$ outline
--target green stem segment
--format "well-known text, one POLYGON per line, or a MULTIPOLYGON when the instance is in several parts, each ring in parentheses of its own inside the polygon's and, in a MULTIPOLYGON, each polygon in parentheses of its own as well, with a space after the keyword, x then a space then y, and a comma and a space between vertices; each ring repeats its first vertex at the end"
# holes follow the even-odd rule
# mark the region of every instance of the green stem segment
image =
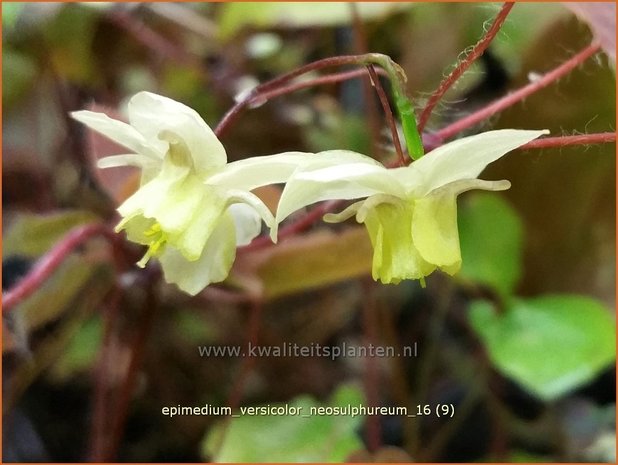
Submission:
POLYGON ((417 160, 424 155, 424 150, 422 140, 417 127, 416 119, 412 105, 409 99, 394 92, 395 102, 396 107, 402 124, 404 136, 409 155, 413 160, 417 160))
POLYGON ((387 55, 376 53, 368 53, 368 54, 331 57, 310 63, 255 87, 244 99, 238 102, 227 112, 214 130, 218 138, 233 124, 241 113, 254 101, 265 96, 281 95, 299 88, 293 85, 282 88, 284 84, 302 75, 328 67, 356 65, 361 66, 376 65, 382 68, 388 76, 391 83, 391 88, 397 112, 402 123, 406 145, 409 155, 414 160, 420 158, 424 153, 422 141, 418 129, 415 114, 410 100, 406 94, 405 86, 407 78, 402 68, 398 65, 387 55))
POLYGON ((389 57, 387 55, 372 53, 364 56, 368 63, 373 63, 382 67, 388 75, 391 83, 391 89, 394 101, 402 126, 407 149, 409 155, 413 160, 417 160, 424 155, 424 150, 422 140, 419 132, 413 107, 410 99, 407 97, 405 85, 407 78, 402 68, 389 57))

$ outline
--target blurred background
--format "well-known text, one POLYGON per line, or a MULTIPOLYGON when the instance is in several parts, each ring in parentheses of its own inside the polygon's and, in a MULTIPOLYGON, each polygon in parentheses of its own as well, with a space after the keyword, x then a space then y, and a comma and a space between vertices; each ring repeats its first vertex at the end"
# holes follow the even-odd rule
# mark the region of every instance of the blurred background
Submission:
MULTIPOLYGON (((483 179, 510 179, 513 188, 503 193, 468 193, 459 198, 459 223, 464 269, 453 278, 434 272, 423 289, 416 281, 382 286, 370 280, 372 249, 364 228, 352 222, 334 227, 317 221, 309 230, 274 246, 240 252, 229 279, 191 299, 160 279, 156 263, 143 271, 130 264, 141 252, 128 243, 121 246, 128 266, 118 272, 109 243, 93 238, 69 256, 42 287, 3 316, 3 461, 129 461, 133 462, 268 461, 615 461, 615 144, 515 151, 486 169, 483 179), (284 404, 306 406, 363 405, 429 407, 432 413, 411 418, 396 416, 299 418, 261 415, 231 419, 216 415, 168 417, 160 412, 165 406, 251 406, 284 404), (417 346, 417 356, 406 358, 272 358, 200 357, 198 346, 244 345, 249 341, 264 344, 417 346), (453 419, 436 416, 438 405, 454 406, 453 419)), ((189 104, 213 127, 244 90, 315 60, 338 55, 377 52, 388 54, 406 70, 408 91, 419 110, 446 74, 486 31, 502 4, 392 3, 184 3, 120 4, 3 3, 2 8, 3 292, 9 290, 72 229, 83 224, 115 224, 115 207, 137 187, 135 173, 122 169, 97 171, 96 159, 123 150, 72 122, 67 112, 90 108, 120 119, 126 99, 145 89, 189 104)), ((517 3, 490 48, 443 98, 426 129, 429 134, 554 69, 608 28, 615 38, 615 6, 596 16, 579 4, 517 3)), ((298 91, 251 108, 221 137, 230 160, 294 150, 350 149, 389 160, 394 152, 386 123, 373 91, 360 79, 298 91)), ((463 134, 499 128, 550 129, 553 136, 615 131, 615 63, 602 52, 560 80, 463 134)), ((272 186, 257 193, 274 208, 281 189, 272 186)))

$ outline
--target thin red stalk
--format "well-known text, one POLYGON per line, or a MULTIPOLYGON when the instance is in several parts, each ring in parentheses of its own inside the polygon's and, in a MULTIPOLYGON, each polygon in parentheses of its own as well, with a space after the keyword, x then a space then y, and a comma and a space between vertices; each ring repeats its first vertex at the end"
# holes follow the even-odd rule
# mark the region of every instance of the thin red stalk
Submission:
MULTIPOLYGON (((376 346, 378 342, 377 337, 377 331, 375 296, 375 283, 368 278, 363 280, 363 285, 365 297, 362 314, 364 338, 364 342, 367 347, 376 346)), ((370 408, 379 405, 379 375, 377 361, 375 356, 366 356, 364 361, 365 365, 364 387, 366 398, 366 403, 370 408)), ((374 453, 381 447, 381 435, 379 417, 371 415, 366 418, 366 435, 368 448, 369 452, 374 453)))
MULTIPOLYGON (((363 79, 362 83, 363 93, 363 99, 365 106, 365 120, 371 139, 371 156, 378 159, 381 152, 380 148, 381 128, 379 112, 374 97, 370 79, 363 79)), ((358 4, 355 2, 349 2, 349 7, 352 19, 354 38, 354 51, 358 54, 365 54, 369 52, 369 47, 365 28, 360 16, 358 4)))
POLYGON ((519 102, 532 94, 549 85, 570 72, 600 50, 600 44, 596 43, 592 43, 581 51, 556 68, 552 70, 533 82, 497 100, 485 107, 465 117, 438 131, 434 134, 440 140, 445 140, 511 106, 519 102))
MULTIPOLYGON (((248 103, 248 107, 258 102, 265 102, 274 98, 300 90, 307 88, 314 87, 318 85, 332 84, 359 77, 366 76, 367 72, 363 69, 330 74, 305 81, 295 83, 272 90, 261 93, 253 96, 248 103)), ((388 75, 385 71, 380 68, 376 70, 380 75, 388 75)))
POLYGON ((177 46, 145 24, 137 19, 129 13, 120 11, 113 11, 108 13, 108 18, 116 25, 122 28, 130 34, 140 43, 152 51, 158 57, 162 56, 177 63, 190 66, 194 68, 203 76, 203 69, 196 56, 189 54, 181 47, 177 46))
POLYGON ((271 91, 280 87, 284 84, 300 76, 310 72, 330 67, 362 64, 372 61, 368 58, 383 55, 375 54, 369 54, 365 55, 350 55, 331 57, 319 60, 300 67, 255 87, 244 99, 236 103, 223 117, 213 132, 220 138, 231 125, 251 102, 255 100, 258 95, 271 91))
MULTIPOLYGON (((240 405, 242 399, 243 391, 246 381, 256 361, 254 358, 248 355, 241 361, 240 372, 231 390, 227 400, 227 406, 234 412, 240 405)), ((253 298, 250 308, 251 313, 248 324, 247 343, 257 347, 259 339, 259 334, 263 307, 263 303, 259 300, 253 298)), ((220 433, 212 459, 216 459, 223 445, 230 426, 231 417, 229 417, 220 433)))
MULTIPOLYGON (((565 62, 536 81, 525 86, 498 100, 484 108, 446 127, 432 135, 438 146, 445 140, 491 116, 500 111, 518 102, 560 78, 578 66, 601 49, 599 44, 593 43, 565 62)), ((611 142, 615 140, 613 133, 605 133, 580 136, 571 136, 541 139, 531 142, 523 147, 527 148, 556 147, 567 145, 572 145, 611 142)), ((336 208, 340 201, 331 201, 318 206, 301 217, 296 221, 280 229, 279 239, 291 236, 308 228, 325 214, 336 208)), ((272 244, 269 238, 265 236, 257 237, 251 244, 240 249, 244 251, 257 250, 272 244)))
MULTIPOLYGON (((279 230, 278 238, 279 240, 284 239, 304 231, 309 228, 312 224, 321 219, 323 215, 330 212, 343 202, 340 200, 331 200, 318 205, 310 211, 303 215, 296 221, 289 224, 279 230)), ((261 249, 273 244, 269 236, 260 236, 255 239, 249 244, 239 248, 239 252, 247 252, 261 249)))
POLYGON ((534 140, 520 147, 520 149, 552 148, 557 147, 562 147, 574 145, 586 145, 616 142, 616 132, 606 132, 604 133, 574 135, 570 136, 550 137, 534 140))
POLYGON ((381 84, 378 76, 373 65, 368 65, 367 68, 371 77, 372 83, 376 89, 388 123, 400 166, 405 166, 406 160, 401 145, 396 124, 393 115, 388 99, 381 84))
MULTIPOLYGON (((251 369, 255 363, 255 357, 247 356, 242 362, 239 376, 228 398, 227 405, 233 410, 239 407, 242 398, 244 383, 251 369)), ((257 346, 259 339, 259 333, 261 321, 263 305, 261 301, 254 299, 251 304, 250 309, 250 316, 248 324, 247 343, 253 346, 257 346)))
POLYGON ((3 295, 3 313, 7 313, 19 303, 37 290, 63 262, 72 251, 93 237, 98 236, 102 236, 113 244, 117 242, 117 235, 105 225, 99 224, 92 224, 78 227, 68 233, 55 247, 42 257, 38 261, 27 275, 15 286, 3 295))
POLYGON ((119 301, 121 296, 119 287, 115 286, 110 295, 104 315, 104 322, 103 339, 96 370, 95 379, 93 410, 91 421, 90 444, 90 455, 89 460, 92 462, 100 462, 104 460, 104 451, 107 438, 107 428, 109 416, 107 410, 107 399, 109 386, 107 377, 109 372, 113 328, 119 309, 119 301))
POLYGON ((431 96, 421 114, 418 125, 419 132, 422 132, 436 105, 446 92, 473 63, 482 55, 499 32, 514 4, 513 2, 505 2, 493 22, 490 28, 482 38, 477 43, 472 50, 441 83, 431 96))
POLYGON ((124 381, 120 388, 117 402, 114 407, 113 413, 114 413, 109 434, 109 441, 106 449, 103 453, 103 462, 110 462, 116 459, 123 433, 130 405, 131 398, 134 392, 140 368, 144 355, 147 340, 154 322, 154 318, 158 305, 155 292, 156 282, 155 274, 149 274, 145 277, 148 279, 147 285, 146 296, 142 311, 142 318, 136 335, 131 346, 131 357, 124 381))

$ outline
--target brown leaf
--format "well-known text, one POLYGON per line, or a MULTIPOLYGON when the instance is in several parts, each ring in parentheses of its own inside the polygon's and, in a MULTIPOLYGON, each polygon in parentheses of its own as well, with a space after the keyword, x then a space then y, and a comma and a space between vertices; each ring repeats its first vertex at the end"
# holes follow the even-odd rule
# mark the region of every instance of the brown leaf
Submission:
POLYGON ((338 233, 323 230, 290 239, 273 247, 269 247, 258 251, 239 254, 229 282, 237 284, 251 292, 258 293, 266 299, 270 299, 306 290, 333 284, 347 279, 360 277, 370 273, 373 253, 371 244, 364 227, 352 227, 338 233))

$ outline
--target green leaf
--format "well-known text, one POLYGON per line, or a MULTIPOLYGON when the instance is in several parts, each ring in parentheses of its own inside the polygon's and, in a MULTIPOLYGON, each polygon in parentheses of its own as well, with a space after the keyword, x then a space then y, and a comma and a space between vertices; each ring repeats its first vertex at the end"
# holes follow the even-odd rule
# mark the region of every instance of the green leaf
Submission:
POLYGON ((470 280, 484 284, 496 289, 501 295, 506 296, 510 295, 521 276, 522 264, 522 246, 523 228, 521 220, 515 210, 501 197, 493 193, 476 193, 467 197, 467 201, 460 210, 458 218, 462 259, 462 266, 461 275, 470 280))
MULTIPOLYGON (((357 406, 362 404, 363 398, 359 389, 349 385, 343 385, 333 394, 329 403, 323 404, 308 396, 297 397, 286 405, 303 409, 299 415, 244 415, 233 419, 224 433, 225 420, 220 421, 209 432, 203 444, 203 454, 217 462, 342 462, 352 452, 362 447, 362 443, 356 432, 362 421, 362 416, 340 415, 312 415, 305 418, 301 415, 309 415, 311 407, 330 406, 357 406), (217 456, 213 457, 222 434, 226 434, 217 456)), ((286 404, 268 404, 272 406, 283 406, 286 404)))
POLYGON ((601 303, 588 297, 571 295, 552 295, 527 300, 515 298, 501 315, 486 301, 472 302, 469 318, 473 327, 483 341, 491 359, 496 368, 544 400, 553 400, 590 381, 615 359, 615 322, 610 313, 601 303))
POLYGON ((84 323, 76 332, 73 336, 68 345, 62 352, 59 359, 55 362, 51 369, 50 373, 54 380, 60 382, 65 381, 74 375, 85 372, 92 367, 95 363, 102 339, 102 322, 100 316, 98 315, 84 323))
POLYGON ((90 212, 77 210, 68 210, 45 215, 23 214, 16 219, 3 239, 3 256, 17 254, 29 257, 36 257, 42 255, 54 246, 56 242, 73 228, 80 225, 96 221, 97 217, 90 212))
POLYGON ((19 2, 3 2, 1 6, 2 14, 2 26, 5 31, 15 26, 16 23, 23 11, 27 3, 19 2))
MULTIPOLYGON (((40 287, 36 292, 19 304, 19 311, 23 317, 25 326, 28 331, 32 331, 60 318, 67 312, 71 311, 71 303, 79 293, 83 291, 100 267, 107 267, 104 265, 88 262, 79 256, 69 256, 40 287)), ((111 280, 107 284, 111 287, 111 280)))
POLYGON ((97 22, 100 16, 100 11, 76 3, 63 5, 44 32, 45 38, 51 46, 49 58, 55 67, 56 72, 68 79, 90 86, 96 84, 101 78, 100 73, 96 73, 95 60, 92 45, 97 28, 97 22))
POLYGON ((4 55, 2 61, 3 65, 2 70, 2 79, 4 84, 2 87, 2 94, 3 104, 5 108, 10 107, 15 103, 31 89, 34 83, 37 72, 37 65, 35 61, 27 55, 11 49, 6 46, 3 51, 4 55))
MULTIPOLYGON (((248 26, 259 27, 289 27, 293 28, 338 26, 352 23, 352 12, 349 4, 342 2, 315 2, 311 3, 293 2, 232 2, 222 5, 222 11, 218 22, 220 26, 219 32, 223 38, 228 38, 244 27, 248 26)), ((401 4, 385 2, 365 2, 357 4, 360 17, 366 20, 384 17, 393 12, 409 8, 409 4, 401 4)))
POLYGON ((365 227, 352 227, 338 234, 327 232, 316 233, 291 240, 272 249, 266 260, 259 264, 256 273, 262 283, 264 298, 269 299, 330 285, 345 280, 370 274, 373 250, 365 227))

